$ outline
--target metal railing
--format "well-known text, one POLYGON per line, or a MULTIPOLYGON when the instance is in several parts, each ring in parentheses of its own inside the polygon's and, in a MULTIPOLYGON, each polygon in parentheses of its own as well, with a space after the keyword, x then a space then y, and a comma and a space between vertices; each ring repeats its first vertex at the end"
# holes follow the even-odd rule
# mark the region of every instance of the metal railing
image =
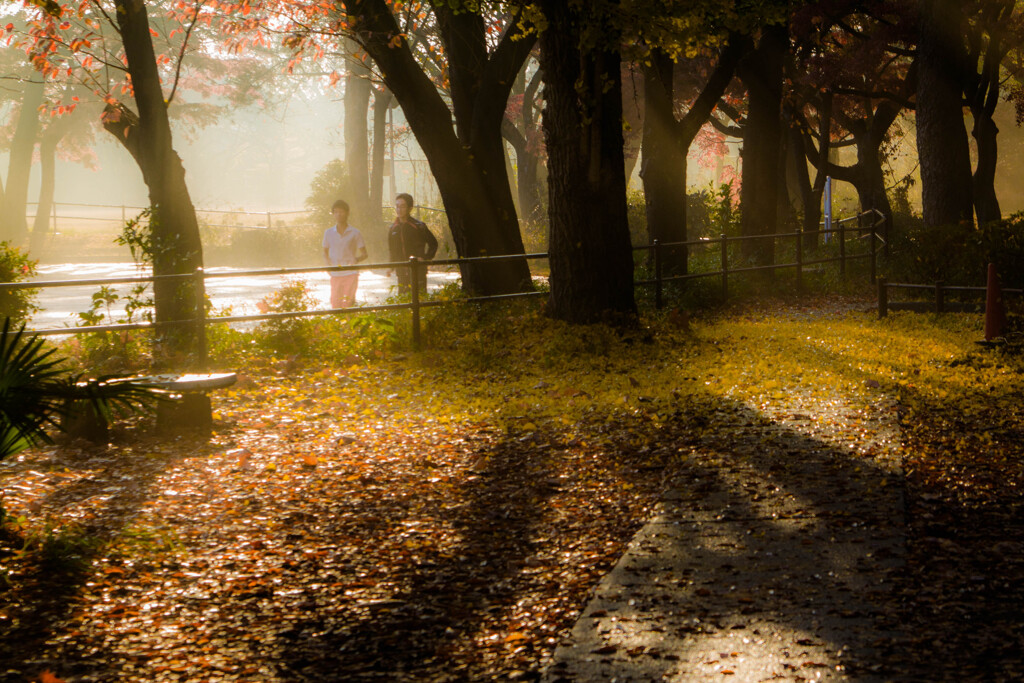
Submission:
MULTIPOLYGON (((52 202, 50 212, 50 230, 59 231, 59 221, 79 221, 123 223, 146 210, 146 207, 133 206, 124 204, 115 205, 65 202, 52 202), (76 207, 82 209, 112 210, 109 215, 96 215, 97 211, 92 215, 76 215, 58 212, 58 207, 76 207)), ((302 216, 310 213, 308 209, 277 211, 265 211, 261 212, 229 209, 207 209, 198 207, 194 210, 198 216, 230 216, 247 217, 258 216, 263 219, 258 225, 254 219, 245 224, 239 223, 204 223, 204 227, 232 229, 246 229, 259 230, 272 228, 274 218, 280 216, 302 216)), ((28 206, 38 206, 38 202, 27 202, 28 206)), ((28 214, 27 219, 34 220, 36 214, 28 214)), ((297 224, 290 227, 303 227, 297 224)))
MULTIPOLYGON (((51 230, 58 231, 59 221, 89 221, 123 223, 145 211, 147 207, 134 206, 125 204, 114 205, 66 202, 52 202, 49 217, 51 230), (108 215, 75 215, 58 212, 58 207, 75 207, 87 209, 114 210, 108 215)), ((198 207, 194 210, 198 216, 259 217, 263 219, 258 225, 254 219, 246 223, 203 223, 204 227, 215 228, 253 230, 273 229, 274 218, 281 216, 293 216, 300 217, 311 213, 310 209, 300 209, 277 211, 252 211, 229 209, 215 209, 198 207)), ((446 210, 423 206, 416 206, 417 211, 439 214, 444 214, 446 210)), ((292 223, 288 227, 308 227, 312 225, 308 223, 292 223)), ((36 214, 30 213, 25 217, 31 222, 36 218, 36 214)), ((38 206, 38 202, 27 202, 28 206, 38 206)), ((386 213, 392 207, 384 206, 382 210, 386 213)))
POLYGON ((660 244, 656 239, 652 245, 634 248, 634 250, 649 250, 653 252, 655 278, 636 282, 637 285, 653 285, 655 289, 655 306, 660 309, 663 305, 664 283, 720 276, 722 299, 728 298, 729 275, 766 270, 776 271, 793 268, 796 274, 796 284, 798 291, 802 289, 804 269, 810 266, 838 262, 840 266, 840 276, 845 278, 847 274, 847 262, 870 258, 870 276, 872 283, 876 278, 879 243, 886 244, 876 230, 885 224, 885 216, 879 210, 872 210, 853 217, 833 222, 834 228, 830 230, 805 231, 801 229, 794 232, 765 235, 729 237, 723 233, 719 237, 693 241, 660 244), (729 266, 729 245, 753 241, 780 238, 795 238, 795 260, 790 263, 735 267, 729 266), (719 244, 721 265, 719 270, 684 274, 665 277, 662 273, 663 255, 665 250, 675 247, 709 246, 719 244), (804 239, 812 236, 816 238, 823 235, 835 235, 839 246, 839 256, 807 260, 804 256, 804 239), (871 240, 867 252, 852 255, 847 253, 847 236, 851 229, 871 240), (874 218, 869 222, 864 220, 869 217, 874 218), (855 222, 857 227, 849 227, 855 222))
MULTIPOLYGON (((940 281, 930 285, 926 284, 891 283, 885 278, 877 278, 878 318, 885 318, 890 310, 926 311, 938 313, 972 311, 983 309, 984 303, 949 302, 946 294, 966 295, 983 299, 987 292, 987 287, 947 285, 940 281), (928 301, 891 301, 889 295, 890 290, 899 290, 915 292, 927 292, 930 296, 928 301)), ((1001 294, 1024 295, 1024 289, 1000 288, 1001 294)))
MULTIPOLYGON (((877 265, 877 246, 882 238, 874 231, 885 219, 880 212, 875 211, 835 222, 833 230, 801 231, 771 235, 731 237, 722 234, 718 238, 649 245, 632 248, 634 252, 653 252, 654 278, 635 282, 634 286, 655 286, 655 306, 660 309, 664 304, 664 286, 668 283, 708 277, 720 277, 723 297, 728 298, 730 276, 754 271, 795 269, 798 289, 802 287, 803 269, 813 265, 839 262, 842 278, 847 274, 847 261, 870 259, 870 274, 874 282, 877 265), (796 259, 792 263, 729 267, 729 246, 753 240, 796 238, 796 259), (665 276, 662 271, 665 250, 677 247, 709 246, 719 244, 721 266, 719 270, 665 276), (804 259, 804 238, 836 232, 840 255, 830 258, 804 259), (848 228, 855 220, 862 237, 871 238, 868 252, 848 255, 846 245, 848 228), (864 217, 874 216, 875 220, 865 227, 864 217)), ((211 278, 293 275, 313 273, 409 268, 409 282, 416 284, 429 267, 445 267, 513 260, 536 260, 549 258, 547 253, 460 258, 427 261, 411 258, 407 261, 344 266, 267 269, 214 273, 198 268, 192 273, 165 275, 143 275, 128 277, 9 283, 0 283, 0 292, 7 290, 78 286, 129 284, 162 280, 194 281, 205 290, 205 281, 211 278)), ((388 303, 340 309, 328 309, 207 317, 204 302, 199 302, 194 319, 26 330, 34 335, 51 336, 116 331, 154 329, 162 327, 262 321, 328 315, 411 310, 412 338, 415 347, 421 344, 421 309, 449 303, 441 300, 422 300, 418 286, 409 288, 409 303, 388 303)), ((459 298, 456 302, 472 303, 544 296, 544 292, 529 291, 500 295, 459 298)))

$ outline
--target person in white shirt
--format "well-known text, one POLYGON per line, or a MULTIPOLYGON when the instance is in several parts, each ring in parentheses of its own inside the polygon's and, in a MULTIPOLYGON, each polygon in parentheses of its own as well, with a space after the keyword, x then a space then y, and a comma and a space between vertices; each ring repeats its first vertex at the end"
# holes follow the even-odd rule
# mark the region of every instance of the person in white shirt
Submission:
MULTIPOLYGON (((348 225, 349 205, 343 200, 338 199, 332 206, 332 213, 337 224, 325 231, 323 241, 324 258, 328 266, 342 266, 353 265, 367 258, 366 246, 362 235, 358 229, 348 225)), ((331 271, 331 308, 344 308, 354 305, 359 276, 359 271, 331 271)))

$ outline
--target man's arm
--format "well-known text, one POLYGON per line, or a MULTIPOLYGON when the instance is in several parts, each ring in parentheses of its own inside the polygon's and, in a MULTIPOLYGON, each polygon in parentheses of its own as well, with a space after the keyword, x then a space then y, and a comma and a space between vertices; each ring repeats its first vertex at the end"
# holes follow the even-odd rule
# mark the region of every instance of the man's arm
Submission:
POLYGON ((424 258, 427 260, 433 259, 438 249, 438 243, 436 238, 431 231, 424 223, 420 224, 424 234, 425 248, 424 258))
POLYGON ((368 255, 367 251, 365 247, 361 247, 358 251, 356 257, 356 262, 358 263, 363 261, 367 259, 368 255))
POLYGON ((332 265, 330 259, 330 252, 328 247, 324 247, 323 251, 324 253, 324 259, 326 263, 328 266, 332 265))
POLYGON ((401 227, 392 226, 389 230, 388 235, 389 259, 394 262, 402 261, 406 258, 402 252, 401 237, 400 233, 401 227))

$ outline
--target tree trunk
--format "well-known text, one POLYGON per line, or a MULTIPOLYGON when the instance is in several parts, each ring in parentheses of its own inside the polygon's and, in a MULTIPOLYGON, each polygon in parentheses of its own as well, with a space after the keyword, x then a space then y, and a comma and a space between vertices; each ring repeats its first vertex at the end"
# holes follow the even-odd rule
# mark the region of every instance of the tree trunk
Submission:
POLYGON ((46 131, 40 143, 40 164, 41 168, 40 187, 37 209, 30 239, 30 251, 37 256, 44 245, 50 228, 50 214, 53 208, 55 184, 55 165, 56 149, 66 130, 65 126, 59 123, 46 131))
POLYGON ((916 95, 917 144, 922 180, 923 217, 926 226, 938 226, 972 221, 973 208, 972 183, 969 148, 963 116, 964 55, 961 26, 962 19, 958 0, 921 0, 918 53, 918 79, 916 95))
POLYGON ((869 135, 863 144, 857 144, 859 179, 856 187, 862 212, 877 210, 885 216, 891 216, 892 210, 886 191, 885 178, 880 156, 880 148, 882 140, 873 135, 869 135))
POLYGON ((6 241, 15 246, 21 246, 25 241, 28 234, 28 228, 26 215, 28 190, 33 154, 37 140, 39 128, 39 108, 43 102, 45 84, 41 81, 27 80, 25 86, 21 108, 11 144, 8 166, 7 183, 3 202, 0 213, 0 241, 6 241))
MULTIPOLYGON (((640 174, 643 182, 648 235, 650 246, 657 241, 663 244, 685 242, 687 238, 687 151, 676 139, 677 123, 674 112, 674 94, 673 83, 674 61, 664 50, 654 49, 650 56, 650 64, 643 67, 645 115, 643 121, 643 160, 640 174)), ((676 275, 687 273, 687 247, 682 245, 661 249, 662 267, 666 274, 676 275)))
MULTIPOLYGON (((389 89, 394 93, 429 163, 444 204, 459 257, 490 256, 523 253, 523 245, 509 183, 505 170, 501 126, 508 94, 515 77, 533 46, 530 37, 512 38, 520 32, 515 24, 487 57, 482 23, 474 19, 469 12, 455 13, 441 2, 434 6, 451 66, 451 93, 457 132, 452 127, 452 113, 432 82, 414 60, 386 0, 351 0, 341 3, 348 13, 354 36, 377 64, 389 89)), ((533 287, 525 258, 491 263, 462 264, 463 288, 472 295, 490 295, 525 291, 533 287)))
POLYGON ((969 46, 967 64, 974 66, 968 74, 965 91, 974 122, 972 133, 977 145, 977 164, 973 176, 973 199, 979 225, 1001 220, 1001 211, 994 186, 998 153, 998 129, 992 117, 1000 99, 1002 72, 1001 65, 1009 51, 1019 42, 1017 22, 1013 15, 1017 5, 1013 0, 999 0, 975 8, 976 14, 969 35, 969 46))
POLYGON ((822 103, 817 115, 819 120, 817 154, 814 165, 816 169, 815 177, 812 186, 812 194, 810 198, 810 208, 804 218, 805 242, 805 247, 813 249, 817 247, 820 241, 818 231, 821 227, 822 217, 822 204, 826 180, 828 176, 827 169, 831 151, 832 105, 832 94, 825 92, 822 97, 822 103))
POLYGON ((354 41, 346 40, 346 48, 349 53, 346 63, 344 113, 345 161, 350 181, 351 197, 345 198, 350 202, 351 224, 366 229, 370 215, 370 206, 368 138, 367 115, 372 87, 370 80, 370 70, 363 60, 368 58, 354 41))
POLYGON ((540 4, 549 23, 541 34, 541 57, 546 103, 543 121, 549 160, 549 198, 551 291, 548 310, 553 317, 576 323, 589 323, 605 319, 632 320, 636 313, 633 285, 633 264, 627 217, 623 152, 620 56, 609 49, 582 52, 578 46, 583 18, 561 1, 547 0, 540 4))
POLYGON ((887 217, 891 216, 891 206, 886 192, 884 171, 882 165, 881 148, 886 138, 888 131, 900 112, 901 106, 891 101, 883 101, 871 110, 872 104, 868 102, 864 104, 870 112, 866 119, 847 122, 846 127, 853 132, 857 151, 857 161, 853 168, 853 181, 858 193, 861 211, 877 210, 887 217))
MULTIPOLYGON (((124 46, 138 110, 137 117, 125 107, 108 106, 104 125, 132 154, 139 166, 148 190, 152 212, 150 223, 153 247, 153 271, 156 276, 192 273, 202 266, 202 251, 195 211, 187 187, 182 162, 173 148, 171 131, 153 48, 145 3, 141 0, 116 0, 118 26, 124 46)), ((153 287, 157 323, 194 320, 199 307, 205 305, 204 287, 194 279, 156 280, 153 287)), ((205 330, 199 325, 169 325, 159 329, 155 340, 154 361, 161 366, 193 365, 205 347, 205 330)))
MULTIPOLYGON (((732 79, 740 58, 748 48, 748 40, 734 34, 729 39, 704 87, 681 120, 675 118, 673 84, 674 62, 663 50, 652 50, 650 66, 644 66, 644 99, 645 105, 642 177, 644 184, 648 232, 651 243, 656 239, 663 243, 687 241, 687 159, 690 146, 702 127, 707 121, 732 79)), ((684 245, 662 250, 664 268, 670 274, 686 274, 688 251, 684 245)))
POLYGON ((502 121, 502 136, 511 145, 516 156, 515 177, 516 198, 520 217, 525 220, 540 220, 540 201, 538 177, 539 158, 535 148, 539 130, 534 106, 541 81, 539 69, 535 70, 530 80, 526 83, 525 66, 517 76, 513 90, 513 94, 521 99, 520 115, 518 123, 507 116, 502 121))
POLYGON ((799 194, 803 217, 802 223, 803 237, 803 248, 815 248, 817 241, 816 235, 812 232, 817 230, 821 215, 820 204, 820 198, 815 195, 808 168, 807 151, 803 135, 795 123, 791 121, 789 129, 789 143, 788 147, 794 168, 797 187, 799 194))
POLYGON ((522 135, 523 143, 519 146, 513 145, 517 155, 517 189, 521 216, 530 220, 537 220, 541 218, 540 186, 538 173, 540 162, 537 146, 539 138, 542 134, 537 123, 537 112, 535 106, 536 97, 541 83, 541 71, 537 69, 527 84, 523 94, 523 101, 521 109, 523 130, 522 135))
POLYGON ((978 151, 977 166, 973 175, 973 183, 974 203, 979 225, 1001 220, 1001 210, 994 186, 998 153, 997 137, 999 130, 988 111, 980 110, 975 112, 972 134, 976 141, 978 151))
MULTIPOLYGON (((749 111, 743 135, 741 200, 741 233, 745 236, 774 235, 777 231, 778 165, 781 147, 781 101, 784 58, 788 41, 787 28, 780 26, 768 26, 762 33, 759 44, 741 63, 739 73, 749 93, 749 111)), ((743 241, 743 252, 747 259, 760 265, 774 263, 774 237, 761 240, 743 241)))
POLYGON ((373 136, 372 159, 369 192, 369 217, 371 229, 375 232, 383 228, 384 220, 382 211, 383 207, 383 186, 387 139, 387 114, 393 100, 393 96, 389 90, 384 88, 374 90, 373 109, 373 136))

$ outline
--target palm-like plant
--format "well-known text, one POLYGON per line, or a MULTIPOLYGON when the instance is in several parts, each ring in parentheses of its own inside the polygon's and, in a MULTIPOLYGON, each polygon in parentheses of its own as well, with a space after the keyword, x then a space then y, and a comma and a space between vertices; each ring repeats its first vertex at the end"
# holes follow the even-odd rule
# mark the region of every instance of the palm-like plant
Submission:
POLYGON ((63 366, 66 359, 59 356, 54 348, 46 348, 42 339, 35 335, 25 335, 24 323, 17 331, 11 331, 11 320, 5 318, 0 339, 0 459, 31 446, 52 442, 46 429, 60 427, 60 422, 77 402, 86 401, 96 413, 107 420, 116 409, 136 410, 159 398, 159 389, 124 377, 104 377, 83 381, 79 375, 72 375, 63 366))

